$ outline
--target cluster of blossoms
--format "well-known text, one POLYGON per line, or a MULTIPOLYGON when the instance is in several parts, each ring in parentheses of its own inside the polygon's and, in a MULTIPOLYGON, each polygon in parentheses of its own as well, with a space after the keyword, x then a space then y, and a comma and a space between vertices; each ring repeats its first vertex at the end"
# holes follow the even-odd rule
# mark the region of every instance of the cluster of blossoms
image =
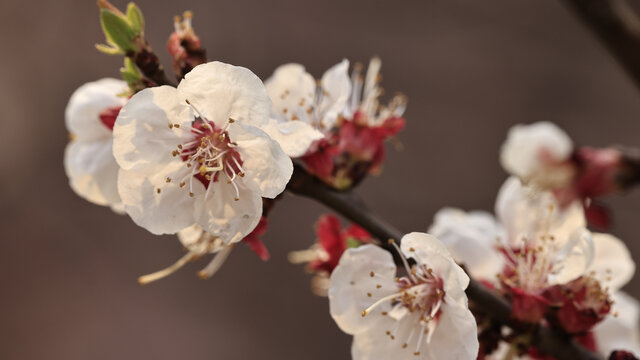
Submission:
MULTIPOLYGON (((63 159, 72 190, 88 201, 127 215, 138 225, 154 234, 176 234, 186 253, 169 267, 138 278, 143 285, 163 278, 190 262, 212 253, 213 258, 197 275, 206 279, 218 271, 238 242, 244 243, 264 261, 271 257, 261 238, 267 230, 268 215, 296 171, 316 178, 320 188, 335 194, 353 188, 368 175, 380 171, 385 155, 384 143, 404 128, 405 96, 395 95, 387 105, 381 105, 380 60, 373 57, 364 76, 358 63, 349 75, 349 61, 343 60, 326 71, 318 82, 299 64, 283 64, 264 82, 248 69, 206 59, 206 52, 194 30, 190 11, 174 19, 174 28, 167 45, 179 83, 173 86, 144 36, 144 19, 134 3, 123 13, 104 0, 100 0, 101 20, 108 45, 98 45, 100 51, 124 56, 123 80, 103 79, 80 86, 71 97, 64 116, 71 139, 63 159)), ((329 298, 331 316, 345 333, 353 335, 352 358, 357 359, 554 359, 537 348, 529 333, 538 326, 547 327, 613 359, 633 359, 640 351, 637 301, 620 290, 632 277, 636 268, 624 243, 611 235, 590 232, 587 222, 603 226, 609 222, 605 211, 592 198, 629 188, 640 179, 638 162, 619 149, 574 148, 568 136, 551 123, 513 127, 501 152, 502 165, 512 175, 499 192, 495 215, 446 208, 438 212, 428 234, 413 232, 385 243, 354 223, 344 229, 337 216, 323 215, 316 224, 316 243, 308 249, 289 253, 291 263, 308 263, 313 293, 329 298), (512 322, 506 327, 468 298, 465 292, 471 280, 467 274, 481 280, 488 292, 498 294, 510 302, 512 322)))
MULTIPOLYGON (((574 338, 588 348, 607 354, 626 340, 623 347, 638 352, 640 345, 638 341, 637 302, 619 290, 635 273, 635 264, 623 242, 609 234, 593 233, 587 230, 583 208, 578 201, 564 208, 560 207, 553 194, 522 185, 519 179, 509 178, 503 186, 496 201, 496 217, 481 211, 467 212, 452 208, 444 208, 436 214, 434 223, 428 230, 447 245, 455 259, 467 265, 467 269, 475 278, 483 280, 484 285, 499 292, 511 303, 512 317, 521 329, 531 329, 540 324, 557 329, 574 338), (615 325, 625 321, 632 326, 615 325), (620 331, 611 329, 620 326, 620 331)), ((481 312, 476 312, 481 340, 480 358, 503 358, 499 354, 512 353, 536 359, 548 359, 527 343, 528 339, 508 332, 481 312)))
MULTIPOLYGON (((168 268, 140 278, 140 283, 147 283, 170 274, 188 262, 210 253, 216 256, 198 275, 209 278, 219 268, 237 241, 245 243, 264 260, 270 257, 260 238, 267 229, 267 211, 284 190, 293 172, 293 159, 314 157, 329 139, 353 125, 347 118, 370 119, 357 125, 377 133, 382 121, 404 123, 402 119, 393 117, 403 111, 397 107, 382 110, 377 101, 382 92, 378 87, 380 61, 376 58, 364 90, 361 77, 356 69, 352 78, 348 74, 349 63, 346 59, 326 73, 318 83, 298 64, 282 65, 264 83, 248 69, 218 62, 207 62, 204 49, 192 25, 193 14, 189 11, 174 19, 174 32, 170 35, 167 45, 179 83, 176 87, 163 85, 164 71, 144 36, 144 22, 140 10, 132 3, 124 14, 106 1, 100 1, 102 23, 108 44, 97 47, 105 53, 125 55, 125 66, 120 70, 124 80, 105 79, 83 85, 72 96, 66 111, 66 121, 72 139, 65 153, 65 165, 71 186, 79 195, 96 204, 110 206, 119 213, 127 213, 135 223, 155 234, 176 234, 188 253, 168 268)), ((368 131, 362 135, 350 134, 348 150, 342 143, 343 153, 361 153, 360 160, 370 162, 375 151, 376 167, 382 162, 384 137, 378 136, 373 143, 368 131)), ((350 178, 341 170, 341 183, 356 183, 362 179, 363 173, 350 178)), ((327 250, 335 264, 345 248, 327 250)), ((313 269, 325 271, 322 276, 327 279, 333 267, 311 265, 313 269)), ((354 238, 364 241, 369 237, 361 228, 354 238)), ((321 235, 328 247, 334 246, 321 235)))

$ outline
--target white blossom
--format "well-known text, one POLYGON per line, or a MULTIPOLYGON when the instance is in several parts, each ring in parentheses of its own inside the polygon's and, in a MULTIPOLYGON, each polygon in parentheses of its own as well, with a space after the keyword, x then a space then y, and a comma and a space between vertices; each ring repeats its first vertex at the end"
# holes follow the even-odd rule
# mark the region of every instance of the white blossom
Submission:
POLYGON ((376 359, 475 359, 478 352, 477 328, 474 317, 469 310, 465 291, 470 279, 453 260, 444 245, 434 237, 423 233, 411 233, 403 236, 401 249, 397 249, 405 262, 407 276, 396 278, 396 267, 390 253, 374 245, 365 245, 346 251, 332 274, 329 295, 331 315, 343 331, 354 336, 352 347, 352 357, 357 360, 376 359), (405 257, 414 259, 417 263, 410 269, 405 257))
POLYGON ((80 196, 91 202, 99 205, 110 206, 117 211, 121 206, 121 201, 117 189, 117 182, 118 166, 113 156, 112 151, 113 138, 111 129, 100 120, 100 113, 107 109, 124 105, 126 98, 118 95, 129 89, 124 81, 109 78, 105 78, 100 80, 84 84, 73 93, 65 110, 65 121, 71 140, 65 149, 64 160, 64 166, 72 189, 80 196))
POLYGON ((268 123, 271 103, 261 80, 247 69, 217 62, 196 66, 180 83, 177 88, 162 86, 143 90, 131 98, 121 111, 114 128, 114 155, 120 167, 118 187, 125 209, 136 223, 155 234, 175 233, 194 224, 201 226, 208 233, 215 234, 226 244, 239 241, 253 230, 258 223, 262 212, 262 197, 274 198, 284 190, 293 170, 291 161, 278 144, 262 130, 268 123))
POLYGON ((553 123, 547 122, 539 122, 528 125, 516 125, 510 129, 506 140, 502 147, 500 158, 503 168, 511 174, 519 177, 526 183, 531 183, 543 189, 551 187, 566 185, 572 178, 574 174, 574 168, 567 163, 573 151, 573 143, 567 134, 553 123))

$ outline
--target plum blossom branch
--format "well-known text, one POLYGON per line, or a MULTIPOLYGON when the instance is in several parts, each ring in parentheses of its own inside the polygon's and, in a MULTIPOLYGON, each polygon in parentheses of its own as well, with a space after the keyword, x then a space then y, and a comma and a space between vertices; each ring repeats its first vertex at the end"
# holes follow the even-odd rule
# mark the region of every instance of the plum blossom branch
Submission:
POLYGON ((636 86, 640 88, 640 19, 628 3, 624 0, 564 0, 565 4, 574 11, 584 24, 592 30, 632 78, 636 86))
MULTIPOLYGON (((288 190, 295 194, 311 198, 329 207, 362 227, 379 239, 393 239, 397 244, 402 237, 403 233, 367 209, 356 195, 350 192, 341 192, 331 189, 306 172, 301 166, 296 165, 291 179, 288 185, 288 190)), ((601 360, 602 357, 584 348, 558 332, 538 325, 532 334, 532 343, 540 350, 559 359, 572 359, 601 360)), ((490 314, 494 320, 513 328, 511 321, 511 305, 505 300, 472 278, 466 291, 468 297, 478 306, 490 314)), ((382 242, 380 246, 390 251, 393 246, 386 242, 382 242)), ((396 251, 391 251, 398 264, 400 259, 396 251)))

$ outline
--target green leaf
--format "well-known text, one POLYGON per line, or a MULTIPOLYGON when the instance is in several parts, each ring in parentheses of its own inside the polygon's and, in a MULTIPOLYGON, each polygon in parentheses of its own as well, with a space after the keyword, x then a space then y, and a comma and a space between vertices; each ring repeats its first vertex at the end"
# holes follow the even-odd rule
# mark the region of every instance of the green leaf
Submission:
POLYGON ((124 66, 120 70, 121 76, 128 85, 131 91, 134 93, 141 90, 145 88, 142 76, 132 60, 128 57, 125 57, 124 62, 124 66))
POLYGON ((356 248, 363 244, 357 240, 353 237, 350 237, 345 240, 347 248, 356 248))
POLYGON ((126 84, 134 84, 138 82, 140 80, 138 76, 125 71, 121 71, 121 75, 124 81, 128 83, 126 84))
POLYGON ((119 48, 106 45, 102 44, 95 44, 96 49, 101 52, 110 55, 118 55, 123 54, 123 51, 119 48))
POLYGON ((127 8, 126 15, 128 19, 132 29, 138 35, 142 36, 144 32, 144 19, 141 11, 135 3, 129 3, 127 8))
POLYGON ((140 74, 133 60, 128 57, 126 57, 124 61, 124 65, 125 65, 123 69, 124 70, 132 74, 138 74, 136 75, 140 76, 140 74))
POLYGON ((135 51, 134 41, 136 34, 129 24, 127 20, 110 10, 102 9, 100 13, 101 24, 108 42, 112 43, 124 52, 135 51))

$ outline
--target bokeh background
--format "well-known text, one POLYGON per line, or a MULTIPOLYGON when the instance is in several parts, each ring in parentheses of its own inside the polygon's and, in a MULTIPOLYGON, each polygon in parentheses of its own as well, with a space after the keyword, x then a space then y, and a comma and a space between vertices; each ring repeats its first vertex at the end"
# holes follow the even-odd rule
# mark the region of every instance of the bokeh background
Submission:
MULTIPOLYGON (((265 264, 245 247, 239 246, 215 278, 203 282, 194 275, 205 262, 190 265, 168 278, 144 287, 137 285, 136 276, 158 270, 179 258, 182 248, 173 236, 155 237, 125 217, 86 202, 71 192, 61 163, 67 135, 62 114, 71 92, 86 81, 117 76, 122 59, 99 54, 92 45, 103 41, 95 1, 5 1, 0 4, 0 198, 0 359, 347 359, 351 338, 340 332, 329 316, 327 300, 309 293, 309 277, 301 267, 287 263, 286 252, 310 246, 314 239, 312 224, 326 209, 305 199, 286 196, 272 213, 270 230, 264 239, 273 256, 265 264)), ((511 125, 549 119, 569 131, 576 143, 596 145, 621 144, 640 146, 640 93, 589 31, 558 1, 511 0, 481 1, 435 0, 400 1, 198 0, 166 1, 139 0, 147 21, 147 37, 169 68, 164 42, 172 29, 172 17, 187 9, 195 11, 194 24, 211 58, 248 67, 265 79, 280 63, 301 62, 316 76, 343 58, 365 62, 375 54, 383 59, 384 86, 389 93, 403 91, 409 98, 406 129, 400 136, 404 151, 390 150, 383 176, 368 179, 358 190, 374 210, 404 231, 426 231, 436 210, 444 206, 492 210, 495 195, 506 175, 498 164, 499 147, 511 125)), ((607 199, 615 211, 614 233, 625 240, 639 261, 640 190, 626 196, 607 199)), ((640 296, 640 275, 626 289, 640 296)), ((113 2, 123 8, 125 0, 113 2)))

